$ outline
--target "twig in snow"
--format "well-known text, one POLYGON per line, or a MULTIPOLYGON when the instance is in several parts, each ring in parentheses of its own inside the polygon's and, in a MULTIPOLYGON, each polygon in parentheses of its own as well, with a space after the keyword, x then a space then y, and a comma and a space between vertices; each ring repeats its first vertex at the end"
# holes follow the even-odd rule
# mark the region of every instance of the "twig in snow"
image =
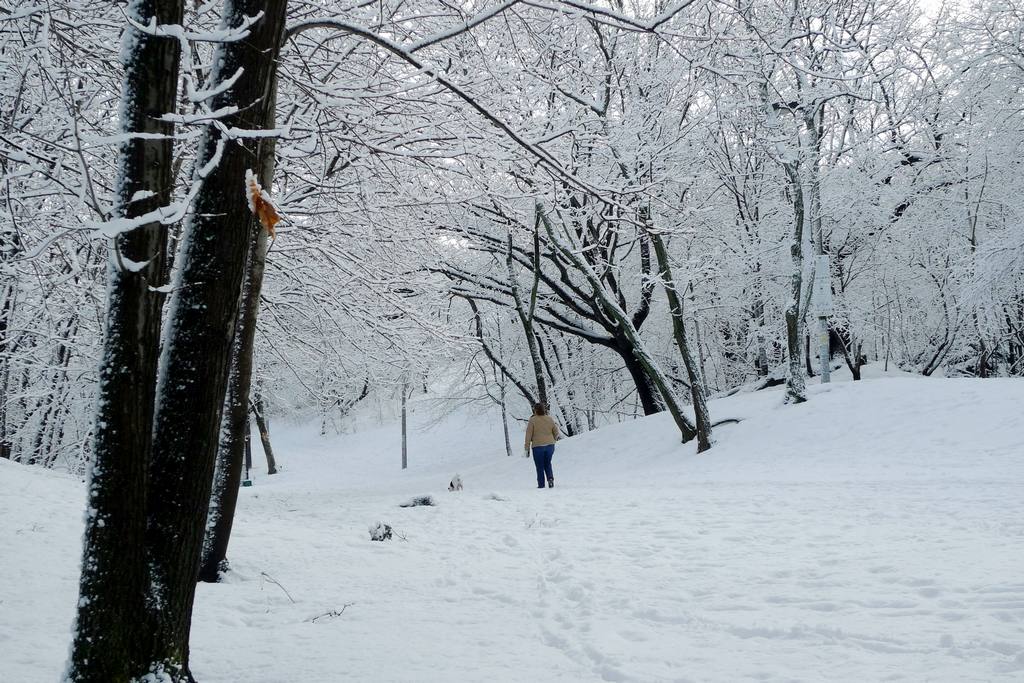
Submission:
POLYGON ((338 610, 332 610, 305 620, 309 623, 316 623, 318 619, 333 619, 341 616, 347 608, 354 605, 356 603, 346 603, 338 610))
POLYGON ((261 572, 261 576, 270 582, 278 586, 285 594, 294 605, 296 602, 282 584, 275 579, 264 572, 261 572))

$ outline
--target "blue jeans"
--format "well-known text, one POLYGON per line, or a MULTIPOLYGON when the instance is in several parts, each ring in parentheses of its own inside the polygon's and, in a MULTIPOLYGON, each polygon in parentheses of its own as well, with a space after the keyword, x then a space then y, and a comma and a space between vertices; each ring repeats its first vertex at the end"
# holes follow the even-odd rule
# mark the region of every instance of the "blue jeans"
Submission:
POLYGON ((545 488, 545 479, 553 484, 552 459, 555 448, 553 444, 544 446, 536 446, 532 448, 532 454, 536 469, 538 486, 540 488, 545 488))

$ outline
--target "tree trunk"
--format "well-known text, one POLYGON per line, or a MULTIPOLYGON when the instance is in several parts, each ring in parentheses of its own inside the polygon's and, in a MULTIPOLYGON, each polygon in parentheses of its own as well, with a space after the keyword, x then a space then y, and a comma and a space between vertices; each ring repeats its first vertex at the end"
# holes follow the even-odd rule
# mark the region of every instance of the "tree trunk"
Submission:
POLYGON ((251 428, 251 423, 248 416, 246 420, 244 443, 244 480, 249 480, 252 466, 251 428))
MULTIPOLYGON (((0 286, 0 459, 12 459, 12 444, 8 430, 8 393, 10 378, 10 364, 11 350, 13 345, 8 337, 14 310, 14 301, 16 290, 13 280, 0 286)), ((0 262, 7 259, 9 255, 13 250, 9 245, 3 245, 4 253, 0 254, 0 262)), ((4 234, 4 239, 8 240, 8 235, 4 234)))
POLYGON ((673 334, 686 369, 690 385, 691 396, 694 409, 699 453, 708 450, 712 445, 712 427, 702 377, 686 337, 683 305, 676 289, 675 281, 673 277, 666 247, 660 234, 651 234, 650 238, 653 244, 659 267, 659 275, 668 300, 673 329, 673 334))
POLYGON ((150 492, 153 497, 146 542, 151 553, 153 597, 160 606, 152 662, 175 680, 191 680, 188 667, 190 623, 230 364, 231 344, 238 312, 248 244, 254 227, 245 177, 258 154, 257 137, 244 136, 244 131, 262 129, 266 120, 278 50, 282 42, 286 0, 226 0, 221 28, 235 28, 259 14, 246 39, 219 43, 212 59, 211 83, 234 82, 212 97, 211 109, 232 111, 217 122, 206 127, 200 145, 195 182, 203 182, 181 242, 178 278, 168 313, 168 329, 163 345, 154 421, 150 492))
POLYGON ((261 394, 257 392, 253 406, 253 414, 256 420, 262 446, 267 462, 267 472, 268 476, 277 473, 276 460, 272 448, 269 431, 269 421, 266 416, 265 405, 261 394))
POLYGON ((851 372, 853 380, 857 381, 861 380, 861 369, 865 360, 861 350, 861 344, 856 342, 852 334, 849 330, 841 328, 834 328, 833 332, 836 336, 839 342, 838 346, 840 348, 846 363, 851 372))
MULTIPOLYGON (((506 454, 508 457, 512 457, 512 451, 509 432, 507 402, 507 378, 504 372, 500 370, 496 364, 492 362, 492 372, 498 385, 499 393, 499 403, 501 412, 503 432, 506 454)), ((498 350, 500 355, 503 350, 501 344, 501 332, 500 315, 498 318, 498 350)))
MULTIPOLYGON (((696 347, 698 364, 701 381, 700 388, 705 398, 710 394, 710 385, 711 381, 708 378, 705 362, 705 353, 703 349, 701 328, 699 318, 695 313, 693 317, 694 337, 695 341, 693 346, 696 347)), ((692 282, 691 284, 691 294, 692 292, 692 282)))
POLYGON ((803 260, 804 199, 797 167, 793 164, 786 164, 785 168, 793 196, 794 227, 790 249, 792 274, 790 298, 785 311, 789 373, 786 383, 785 403, 800 403, 807 400, 804 370, 801 363, 801 354, 804 338, 804 326, 800 308, 802 288, 803 260))
POLYGON ((401 388, 401 469, 406 470, 408 465, 407 450, 408 441, 407 434, 407 407, 408 383, 404 382, 401 388))
MULTIPOLYGON (((251 229, 246 271, 238 320, 233 341, 231 367, 217 458, 216 470, 210 502, 199 579, 205 582, 216 582, 226 566, 226 557, 243 469, 243 453, 250 439, 249 418, 250 391, 253 365, 254 343, 267 250, 267 232, 258 225, 254 216, 251 229)), ((268 188, 272 185, 275 157, 275 138, 265 138, 260 142, 258 151, 259 181, 262 187, 268 188)), ((275 127, 276 79, 271 88, 265 127, 271 129, 275 127)), ((272 456, 268 461, 268 475, 273 462, 272 456)))
POLYGON ((621 358, 635 385, 641 408, 645 416, 654 414, 664 411, 665 407, 658 399, 657 390, 643 366, 635 356, 633 347, 625 337, 616 337, 616 345, 614 349, 621 358))
POLYGON ((502 420, 503 433, 506 455, 511 458, 512 453, 509 430, 507 410, 506 392, 505 377, 496 371, 495 373, 499 388, 499 398, 502 420))
POLYGON ((815 375, 813 368, 811 349, 811 336, 806 324, 806 319, 804 322, 804 351, 806 372, 806 376, 812 379, 815 375))
MULTIPOLYGON (((147 603, 148 580, 145 547, 147 496, 146 479, 151 450, 152 421, 159 346, 161 296, 149 288, 160 285, 167 230, 157 219, 115 237, 108 257, 106 313, 93 442, 93 462, 88 475, 86 527, 74 634, 66 681, 127 682, 148 673, 151 626, 147 603)), ((161 117, 175 110, 181 44, 176 37, 150 36, 128 25, 121 51, 124 72, 120 130, 126 135, 119 152, 120 162, 114 216, 130 220, 170 204, 172 185, 173 125, 161 117)), ((127 8, 128 15, 136 24, 178 25, 182 23, 182 0, 134 0, 127 8)))
POLYGON ((13 445, 8 432, 8 409, 7 404, 8 400, 9 372, 9 366, 7 362, 0 363, 0 459, 4 459, 11 460, 13 452, 13 445))
MULTIPOLYGON (((820 257, 825 255, 825 239, 823 229, 821 194, 821 173, 820 169, 823 105, 815 104, 810 110, 804 112, 803 121, 811 157, 807 165, 810 173, 810 180, 808 184, 808 220, 816 254, 820 257)), ((828 340, 828 315, 818 315, 818 334, 821 383, 826 384, 830 382, 830 358, 828 340)), ((814 279, 824 278, 821 287, 827 287, 830 277, 827 271, 823 273, 815 272, 814 279)), ((809 368, 808 375, 813 377, 813 373, 809 368)))
MULTIPOLYGON (((217 582, 222 571, 226 570, 226 556, 242 474, 245 442, 245 431, 248 426, 248 397, 252 363, 252 340, 254 335, 247 329, 255 326, 255 311, 250 315, 249 308, 258 308, 258 293, 253 306, 252 285, 252 267, 251 262, 243 289, 242 306, 233 344, 230 374, 222 419, 215 472, 208 509, 202 558, 198 579, 204 582, 217 582)), ((249 257, 253 260, 259 240, 254 237, 265 232, 254 228, 249 257)))
POLYGON ((1004 315, 1008 331, 1007 372, 1008 376, 1012 376, 1024 373, 1024 299, 1016 305, 1011 301, 1004 306, 1004 315), (1013 314, 1016 307, 1016 315, 1013 314))
POLYGON ((546 406, 549 406, 549 397, 545 380, 543 367, 533 323, 539 280, 539 241, 535 237, 534 258, 534 278, 531 290, 531 297, 528 308, 521 298, 514 264, 512 234, 510 229, 507 240, 506 264, 513 303, 523 329, 526 339, 533 369, 538 401, 546 406))

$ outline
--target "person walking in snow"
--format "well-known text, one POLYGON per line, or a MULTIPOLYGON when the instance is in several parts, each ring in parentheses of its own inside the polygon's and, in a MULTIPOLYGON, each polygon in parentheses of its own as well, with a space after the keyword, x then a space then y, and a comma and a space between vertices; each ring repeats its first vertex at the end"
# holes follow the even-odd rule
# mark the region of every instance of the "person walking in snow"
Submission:
POLYGON ((538 488, 545 488, 545 479, 549 489, 554 487, 552 467, 552 459, 555 447, 555 443, 560 437, 558 426, 548 414, 547 408, 544 404, 538 403, 533 406, 533 414, 529 420, 526 431, 525 453, 523 457, 529 457, 532 446, 532 453, 537 475, 538 488))

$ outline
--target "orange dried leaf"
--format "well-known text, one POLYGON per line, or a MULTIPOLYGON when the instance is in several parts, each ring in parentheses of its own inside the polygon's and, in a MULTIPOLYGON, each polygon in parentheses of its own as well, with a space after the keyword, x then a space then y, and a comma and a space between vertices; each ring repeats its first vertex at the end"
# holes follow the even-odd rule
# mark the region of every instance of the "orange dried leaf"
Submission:
POLYGON ((248 177, 250 208, 261 224, 267 231, 271 238, 275 239, 275 227, 282 219, 276 207, 259 185, 254 176, 249 172, 248 177))

